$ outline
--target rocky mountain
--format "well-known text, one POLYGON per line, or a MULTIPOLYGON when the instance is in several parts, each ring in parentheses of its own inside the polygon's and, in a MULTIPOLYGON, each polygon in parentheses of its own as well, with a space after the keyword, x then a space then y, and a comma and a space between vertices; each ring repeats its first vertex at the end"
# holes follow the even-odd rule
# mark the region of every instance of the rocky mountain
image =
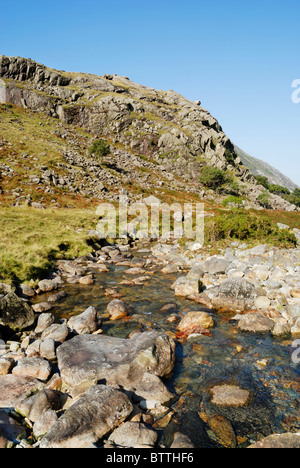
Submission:
MULTIPOLYGON (((32 156, 25 153, 26 163, 20 161, 19 166, 30 168, 24 171, 21 183, 26 185, 18 194, 26 197, 27 187, 37 185, 43 192, 53 194, 58 188, 65 192, 78 193, 91 198, 116 200, 120 189, 126 189, 134 200, 140 192, 159 195, 171 191, 182 191, 207 200, 220 201, 232 193, 230 188, 218 194, 213 190, 199 182, 199 177, 206 166, 217 168, 227 173, 246 206, 260 208, 259 197, 265 191, 257 183, 238 155, 233 144, 223 131, 217 120, 198 102, 189 101, 174 91, 160 91, 132 82, 129 78, 116 75, 106 75, 102 76, 53 70, 30 59, 0 56, 0 104, 8 104, 24 110, 24 118, 40 119, 39 124, 45 131, 41 138, 43 144, 48 141, 47 151, 43 153, 45 157, 36 157, 33 166, 27 164, 32 156), (92 142, 97 139, 104 139, 110 147, 110 153, 100 158, 89 152, 92 142), (50 167, 48 153, 54 151, 61 154, 54 164, 52 156, 50 167)), ((292 211, 297 208, 276 195, 270 194, 268 204, 275 209, 292 211)), ((19 147, 14 150, 12 142, 6 136, 1 142, 3 153, 10 148, 15 154, 9 158, 15 162, 17 157, 24 157, 19 147)), ((11 118, 8 123, 15 126, 20 131, 24 125, 20 112, 17 118, 11 118)), ((2 160, 2 176, 15 170, 7 160, 2 160)), ((25 135, 28 140, 37 138, 36 123, 32 135, 25 135)))
POLYGON ((252 156, 251 156, 235 145, 235 152, 240 158, 242 162, 250 171, 255 176, 259 175, 264 176, 268 178, 270 183, 279 185, 286 188, 291 191, 295 191, 294 190, 299 187, 293 181, 283 174, 277 169, 265 162, 252 156))

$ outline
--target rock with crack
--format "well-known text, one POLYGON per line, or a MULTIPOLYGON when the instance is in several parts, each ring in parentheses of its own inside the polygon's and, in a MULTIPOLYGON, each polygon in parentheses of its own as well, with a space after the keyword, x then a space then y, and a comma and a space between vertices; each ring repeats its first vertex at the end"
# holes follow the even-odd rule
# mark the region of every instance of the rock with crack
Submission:
POLYGON ((91 388, 61 416, 42 440, 40 448, 86 448, 99 441, 109 433, 120 425, 131 414, 133 407, 128 397, 123 393, 111 387, 100 385, 96 385, 91 388))

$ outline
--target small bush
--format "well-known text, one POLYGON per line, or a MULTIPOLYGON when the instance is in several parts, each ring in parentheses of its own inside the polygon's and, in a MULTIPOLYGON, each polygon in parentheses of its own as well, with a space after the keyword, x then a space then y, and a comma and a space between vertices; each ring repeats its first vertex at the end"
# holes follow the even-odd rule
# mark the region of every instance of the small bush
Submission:
POLYGON ((227 180, 227 178, 225 172, 219 169, 212 167, 204 167, 199 178, 200 183, 201 183, 205 186, 212 189, 215 189, 223 185, 227 180))
POLYGON ((99 140, 94 141, 89 150, 89 154, 92 155, 94 155, 99 157, 103 156, 102 157, 107 155, 110 154, 110 147, 107 143, 107 142, 101 139, 99 140))
POLYGON ((223 200, 222 205, 225 206, 234 205, 238 207, 243 205, 243 201, 242 198, 234 195, 231 195, 223 200))
POLYGON ((260 204, 263 207, 267 209, 268 208, 270 208, 270 195, 268 191, 264 191, 258 196, 257 200, 260 204))

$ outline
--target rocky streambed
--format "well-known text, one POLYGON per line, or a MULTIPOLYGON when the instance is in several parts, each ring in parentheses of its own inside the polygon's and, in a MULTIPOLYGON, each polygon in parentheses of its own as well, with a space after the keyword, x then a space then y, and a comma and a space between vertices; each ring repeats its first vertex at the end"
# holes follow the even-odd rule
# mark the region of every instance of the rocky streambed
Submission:
POLYGON ((106 246, 92 256, 60 262, 51 278, 42 280, 36 290, 23 286, 15 292, 2 284, 0 303, 1 325, 5 325, 0 360, 0 446, 55 448, 80 447, 130 447, 203 448, 265 446, 300 447, 299 353, 294 347, 300 331, 300 249, 281 250, 262 245, 250 249, 245 245, 234 243, 219 255, 213 257, 192 245, 185 250, 175 243, 159 244, 106 246))

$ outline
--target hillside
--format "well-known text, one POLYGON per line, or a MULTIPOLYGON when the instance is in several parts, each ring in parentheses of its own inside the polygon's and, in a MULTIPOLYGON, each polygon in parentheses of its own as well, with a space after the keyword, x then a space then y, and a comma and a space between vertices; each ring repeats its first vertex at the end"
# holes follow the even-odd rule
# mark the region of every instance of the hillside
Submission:
POLYGON ((270 183, 279 185, 284 187, 291 191, 292 191, 299 187, 290 179, 278 170, 267 163, 248 154, 241 149, 235 145, 235 151, 238 155, 243 163, 250 171, 253 175, 257 176, 259 175, 267 177, 270 183))
MULTIPOLYGON (((221 203, 230 196, 239 196, 247 208, 262 208, 259 198, 264 192, 264 188, 259 186, 236 152, 233 144, 223 131, 217 120, 197 102, 192 102, 173 91, 160 91, 134 83, 129 78, 115 75, 98 76, 81 73, 74 73, 52 70, 29 59, 0 56, 1 145, 2 203, 40 203, 46 206, 84 206, 92 204, 100 199, 118 200, 120 190, 127 190, 130 200, 139 200, 145 193, 175 199, 193 196, 208 202, 221 203), (201 177, 206 166, 224 172, 223 183, 216 188, 201 177), (109 149, 107 154, 100 156, 90 151, 93 141, 102 140, 109 149)), ((270 194, 268 204, 272 209, 292 211, 297 208, 276 195, 270 194)))

